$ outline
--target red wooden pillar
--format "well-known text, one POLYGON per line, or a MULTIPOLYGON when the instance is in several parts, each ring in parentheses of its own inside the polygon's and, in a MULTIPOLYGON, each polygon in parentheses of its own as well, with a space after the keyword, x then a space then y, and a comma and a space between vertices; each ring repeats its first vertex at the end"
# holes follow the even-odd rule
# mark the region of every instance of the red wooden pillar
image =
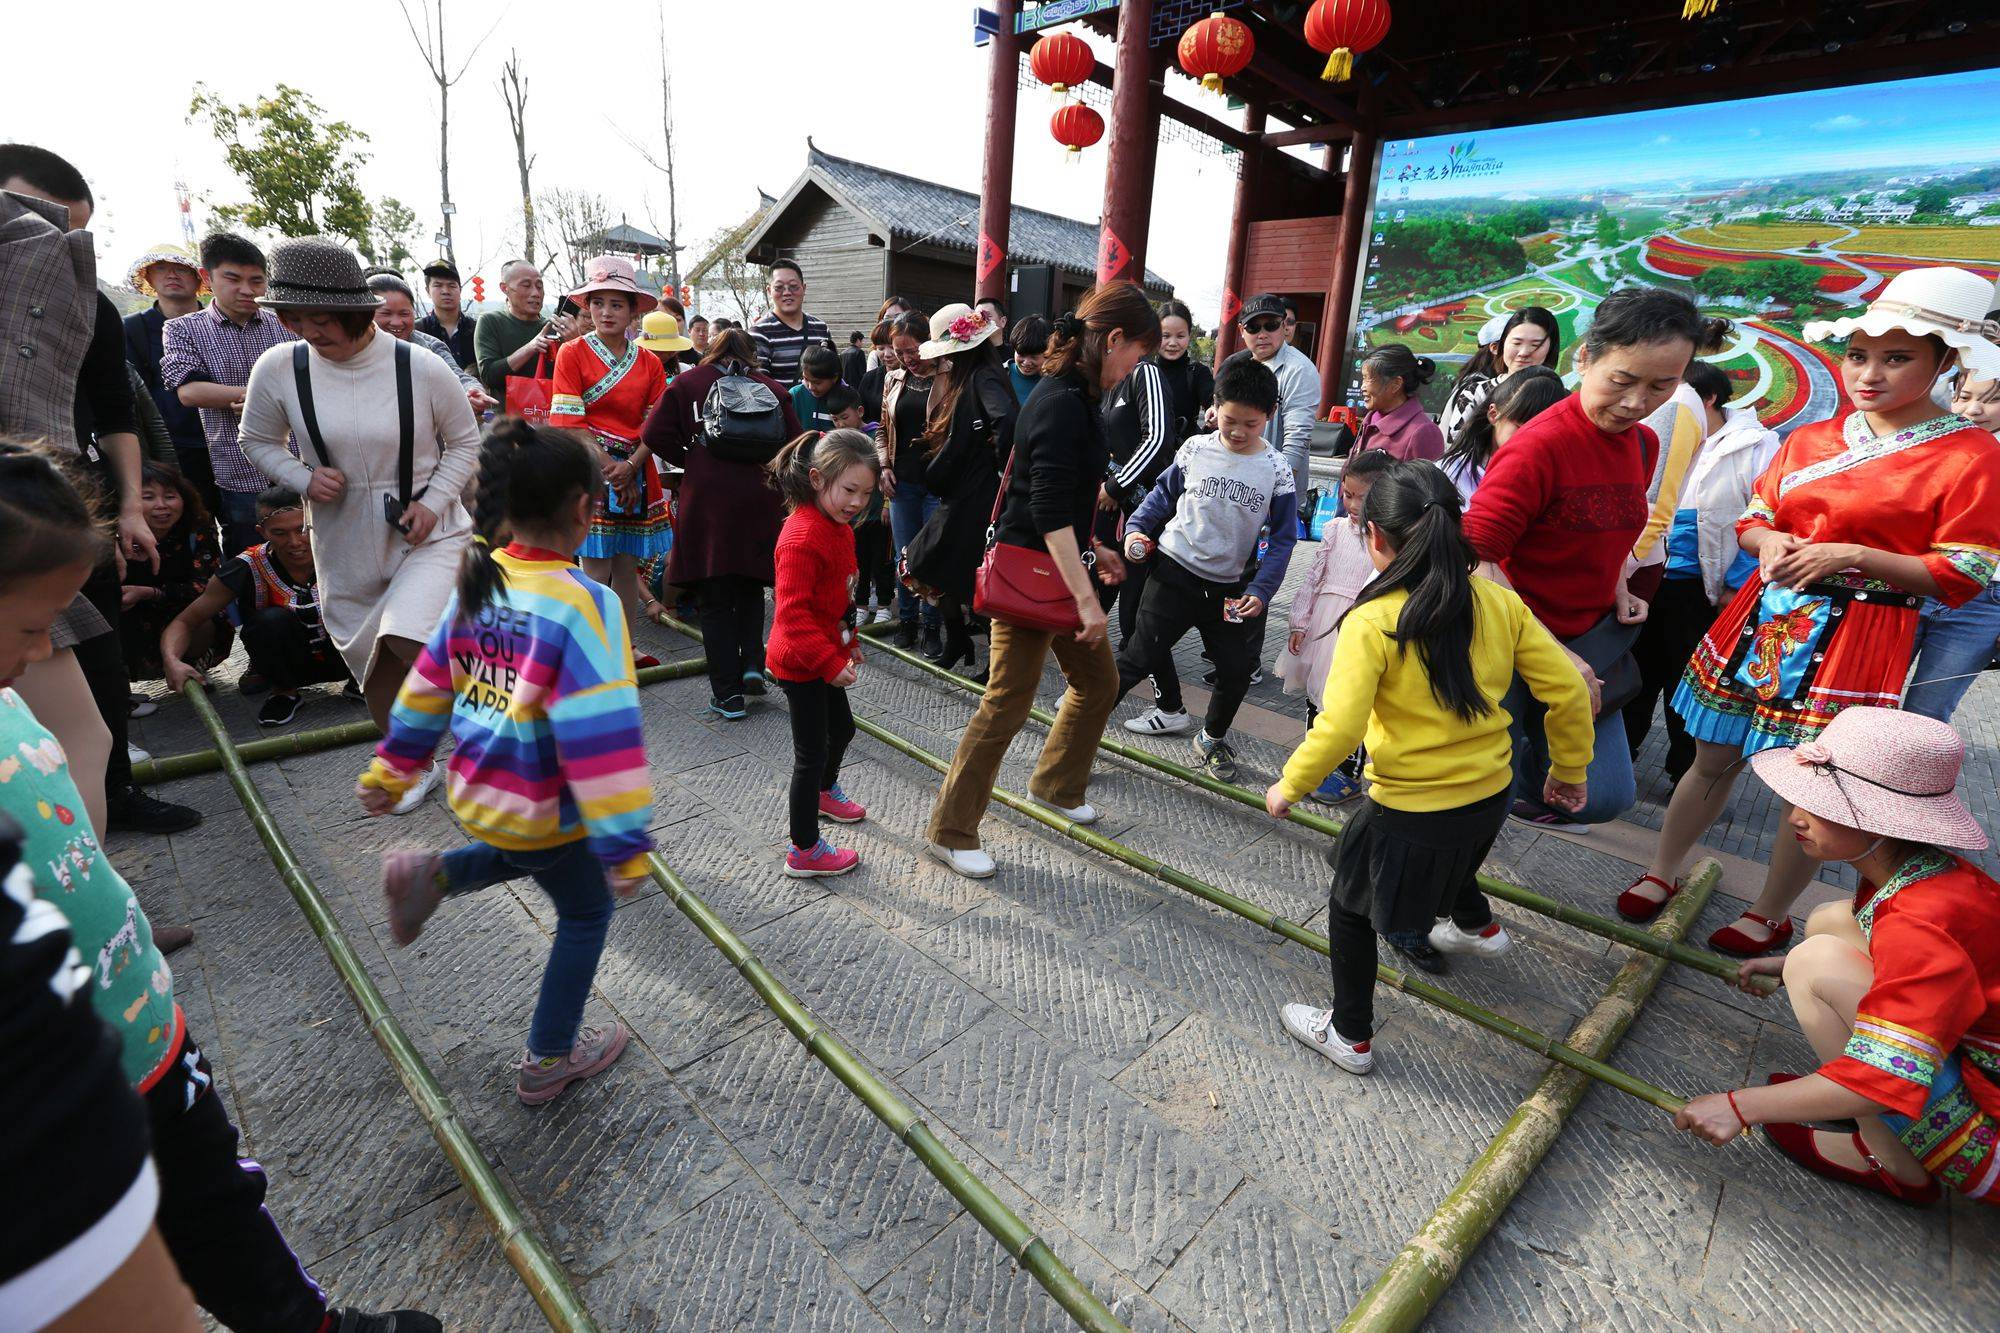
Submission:
POLYGON ((1097 273, 1098 283, 1120 280, 1143 282, 1159 131, 1158 102, 1163 90, 1155 77, 1149 39, 1153 7, 1152 0, 1123 0, 1119 7, 1111 118, 1097 273))
MULTIPOLYGON (((1243 290, 1247 261, 1250 202, 1256 189, 1256 176, 1261 169, 1263 152, 1262 147, 1251 147, 1240 154, 1226 256, 1219 324, 1215 340, 1215 366, 1239 349, 1242 343, 1237 317, 1246 294, 1243 290)), ((1245 108, 1243 128, 1253 140, 1264 132, 1266 121, 1264 109, 1256 104, 1245 108)))
POLYGON ((1317 358, 1321 377, 1321 405, 1323 410, 1341 401, 1335 397, 1344 381, 1345 361, 1361 257, 1364 250, 1369 192, 1376 169, 1377 135, 1370 129, 1358 127, 1351 142, 1342 208, 1317 358))
POLYGON ((976 254, 975 300, 992 298, 1005 308, 1008 300, 1007 252, 1010 238, 1011 196, 1018 89, 1019 41, 1016 29, 1020 0, 996 0, 997 30, 991 42, 987 124, 982 179, 979 241, 976 254))

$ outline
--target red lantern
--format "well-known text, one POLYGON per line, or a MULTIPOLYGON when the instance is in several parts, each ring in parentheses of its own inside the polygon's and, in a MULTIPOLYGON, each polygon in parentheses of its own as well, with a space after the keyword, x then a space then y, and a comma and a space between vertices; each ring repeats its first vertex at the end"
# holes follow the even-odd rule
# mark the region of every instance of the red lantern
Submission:
POLYGON ((1208 92, 1221 93, 1223 79, 1236 75, 1246 67, 1254 55, 1255 46, 1253 34, 1246 24, 1219 11, 1187 28, 1180 39, 1177 51, 1180 67, 1191 77, 1197 78, 1208 92))
POLYGON ((471 281, 472 292, 475 303, 484 302, 484 286, 483 277, 479 275, 474 275, 471 281))
POLYGON ((1074 160, 1084 148, 1092 146, 1102 138, 1105 128, 1104 119, 1093 109, 1080 101, 1061 106, 1053 115, 1050 125, 1052 136, 1067 147, 1069 159, 1074 160))
POLYGON ((1328 53, 1328 60, 1320 78, 1325 81, 1344 81, 1351 77, 1353 57, 1374 47, 1383 40, 1390 28, 1391 14, 1386 0, 1315 0, 1304 24, 1304 36, 1313 49, 1328 53))
POLYGON ((1056 93, 1061 94, 1088 81, 1095 69, 1095 56, 1088 44, 1072 33, 1059 31, 1043 35, 1035 44, 1030 53, 1030 70, 1036 78, 1050 85, 1056 93))

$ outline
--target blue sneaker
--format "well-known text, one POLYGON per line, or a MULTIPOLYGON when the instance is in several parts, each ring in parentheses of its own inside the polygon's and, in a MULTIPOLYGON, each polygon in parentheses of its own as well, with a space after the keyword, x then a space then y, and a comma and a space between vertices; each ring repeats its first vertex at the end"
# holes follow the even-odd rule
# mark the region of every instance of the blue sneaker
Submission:
POLYGON ((1360 780, 1335 770, 1310 795, 1312 799, 1330 805, 1342 805, 1363 795, 1364 785, 1360 780))
POLYGON ((763 696, 767 691, 767 677, 763 672, 753 669, 747 669, 743 672, 742 681, 742 687, 744 695, 763 696))
POLYGON ((708 706, 710 711, 728 720, 740 720, 748 716, 743 695, 733 695, 726 698, 712 700, 708 706))

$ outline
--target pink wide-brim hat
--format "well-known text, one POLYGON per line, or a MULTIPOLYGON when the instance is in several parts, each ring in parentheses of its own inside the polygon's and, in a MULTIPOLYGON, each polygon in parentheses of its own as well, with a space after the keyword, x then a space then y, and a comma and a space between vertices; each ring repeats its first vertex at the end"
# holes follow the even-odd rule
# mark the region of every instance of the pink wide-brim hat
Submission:
POLYGON ((1881 836, 1963 850, 1983 850, 1989 839, 1956 792, 1964 756, 1964 742, 1950 725, 1921 715, 1882 707, 1851 707, 1838 714, 1817 739, 1795 747, 1766 749, 1750 757, 1751 768, 1781 799, 1825 820, 1881 836))
POLYGON ((657 307, 657 298, 639 286, 634 268, 630 262, 617 256, 600 256, 587 261, 585 284, 567 293, 567 298, 581 307, 586 306, 588 295, 594 292, 612 292, 626 295, 634 300, 635 313, 642 314, 657 307))

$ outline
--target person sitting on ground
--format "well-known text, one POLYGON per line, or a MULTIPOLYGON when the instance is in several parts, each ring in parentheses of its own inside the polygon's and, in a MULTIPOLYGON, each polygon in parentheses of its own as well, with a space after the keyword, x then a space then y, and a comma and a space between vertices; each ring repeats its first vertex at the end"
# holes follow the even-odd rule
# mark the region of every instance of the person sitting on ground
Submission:
MULTIPOLYGON (((150 462, 141 468, 141 495, 147 523, 156 537, 160 561, 158 571, 143 563, 128 561, 122 590, 124 607, 120 633, 128 675, 133 681, 166 679, 160 646, 163 630, 199 597, 222 564, 214 524, 192 482, 171 466, 150 462)), ((226 658, 234 639, 228 620, 218 617, 206 627, 206 642, 193 650, 204 667, 226 658)))
MULTIPOLYGON (((12 767, 0 790, 0 812, 23 832, 23 861, 52 871, 36 878, 35 893, 71 924, 77 954, 93 963, 87 988, 99 1019, 122 1036, 122 1073, 146 1104, 158 1189, 157 1229, 193 1298, 225 1328, 353 1333, 441 1333, 437 1319, 411 1309, 379 1314, 329 1308, 327 1294, 309 1275, 264 1203, 270 1182, 261 1167, 239 1157, 239 1136, 213 1072, 177 999, 161 939, 132 889, 102 850, 99 828, 87 816, 64 750, 15 691, 0 683, 0 749, 12 767)), ((7 683, 52 652, 48 628, 107 552, 99 520, 46 454, 17 446, 0 447, 0 676, 7 683)), ((145 1321, 116 1327, 161 1327, 151 1311, 145 1321)), ((19 1309, 10 1296, 5 1319, 11 1326, 19 1309)), ((59 1209, 67 1191, 45 1202, 59 1209)))
POLYGON ((1117 654, 1120 698, 1169 654, 1190 628, 1199 632, 1219 677, 1194 751, 1208 775, 1226 783, 1235 781, 1236 763, 1226 736, 1258 662, 1261 620, 1283 580, 1297 536, 1297 500, 1291 467, 1262 433, 1279 400, 1276 376, 1262 363, 1245 357, 1227 364, 1215 384, 1217 431, 1187 441, 1128 521, 1124 549, 1128 564, 1150 564, 1159 553, 1138 609, 1134 629, 1117 654), (1259 563, 1259 538, 1268 531, 1268 547, 1259 563))
POLYGON ((1514 775, 1509 711, 1500 701, 1518 677, 1547 707, 1551 762, 1541 794, 1554 807, 1582 805, 1593 740, 1588 692, 1560 646, 1514 591, 1470 573, 1478 559, 1461 531, 1457 491, 1434 465, 1399 461, 1378 477, 1361 510, 1374 579, 1342 621, 1321 713, 1266 795, 1267 813, 1280 820, 1365 738, 1369 794, 1330 856, 1336 868, 1328 906, 1334 1005, 1285 1004, 1280 1018, 1287 1033, 1352 1074, 1371 1072, 1377 932, 1429 931, 1435 946, 1489 955, 1505 952, 1511 942, 1477 887, 1477 874, 1507 815, 1514 775))
POLYGON ((1019 403, 1025 405, 1042 375, 1042 365, 1049 339, 1049 321, 1040 315, 1030 315, 1017 322, 1009 338, 1009 346, 1012 354, 1008 364, 1010 380, 1019 403))
POLYGON ((321 620, 313 549, 302 498, 289 488, 272 487, 258 497, 258 530, 265 540, 223 563, 201 592, 161 630, 159 645, 163 677, 177 693, 190 679, 206 684, 206 667, 227 655, 225 612, 233 608, 242 633, 250 671, 261 677, 271 692, 257 715, 261 726, 282 726, 296 718, 304 686, 344 682, 344 696, 358 699, 358 688, 321 620))
MULTIPOLYGON (((396 338, 424 348, 442 359, 456 374, 476 415, 496 406, 495 400, 487 394, 476 375, 462 366, 451 346, 443 340, 421 329, 415 314, 415 302, 412 290, 401 277, 393 273, 376 273, 368 277, 367 286, 382 302, 374 311, 376 327, 396 338)), ((461 329, 470 332, 469 325, 459 325, 461 329)))
POLYGON ((806 431, 826 432, 833 428, 831 416, 824 406, 828 395, 842 384, 839 357, 828 347, 813 345, 806 348, 800 357, 800 381, 790 386, 789 392, 801 426, 806 431))
POLYGON ((1525 424, 1562 400, 1569 393, 1558 374, 1546 367, 1532 365, 1512 374, 1483 393, 1480 411, 1465 423, 1456 441, 1439 461, 1468 508, 1496 452, 1525 424))
POLYGON ((369 816, 387 815, 419 778, 448 725, 457 743, 450 761, 450 805, 472 839, 445 852, 397 850, 383 856, 383 883, 392 937, 403 948, 414 942, 444 899, 531 877, 553 901, 558 924, 515 1084, 522 1104, 541 1105, 615 1062, 629 1041, 624 1025, 581 1023, 617 897, 629 897, 649 875, 651 795, 630 639, 614 593, 583 575, 570 554, 582 544, 604 485, 593 450, 571 434, 502 417, 484 439, 475 501, 478 541, 466 547, 456 593, 403 685, 373 761, 357 781, 357 796, 369 816))
POLYGON ((1936 1202, 1944 1185, 1987 1205, 2000 1205, 2000 1159, 1993 1154, 2000 1135, 2000 884, 1953 850, 1984 850, 1989 841, 1957 793, 1966 747, 1944 722, 1886 708, 1858 706, 1840 712, 1813 741, 1756 752, 1749 765, 1787 807, 1789 830, 1812 859, 1852 863, 1861 878, 1851 903, 1829 903, 1812 913, 1803 941, 1786 956, 1745 962, 1738 983, 1755 995, 1758 978, 1779 975, 1805 1037, 1822 1063, 1812 1074, 1771 1073, 1765 1084, 1694 1098, 1675 1117, 1675 1126, 1720 1146, 1760 1124, 1781 1153, 1818 1175, 1920 1206, 1936 1202), (1816 1128, 1814 1123, 1853 1118, 1856 1132, 1816 1128))

